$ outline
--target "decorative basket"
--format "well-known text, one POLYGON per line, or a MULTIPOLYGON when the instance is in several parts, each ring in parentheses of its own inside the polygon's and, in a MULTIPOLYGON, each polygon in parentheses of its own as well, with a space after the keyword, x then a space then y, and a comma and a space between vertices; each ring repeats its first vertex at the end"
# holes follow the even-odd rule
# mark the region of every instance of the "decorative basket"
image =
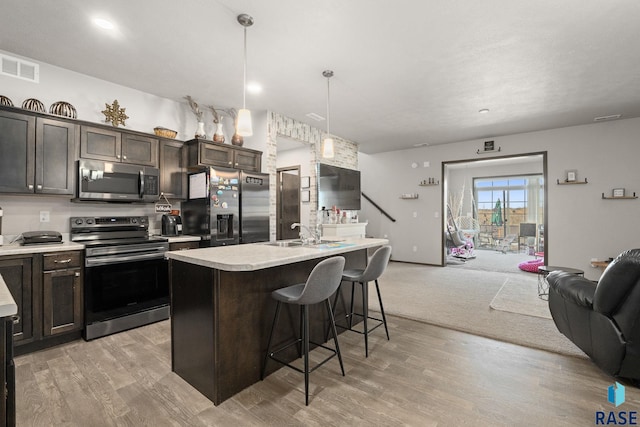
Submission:
POLYGON ((49 111, 52 114, 72 118, 74 119, 77 118, 77 113, 75 108, 72 104, 63 101, 59 101, 54 103, 50 106, 49 111))
POLYGON ((158 136, 174 139, 177 135, 177 132, 173 130, 162 127, 155 127, 154 129, 154 133, 158 136))
POLYGON ((0 105, 4 106, 8 106, 13 107, 14 105, 10 98, 7 97, 3 95, 0 95, 0 105))
POLYGON ((46 111, 44 104, 40 101, 34 98, 27 98, 22 104, 22 108, 24 109, 33 111, 38 112, 45 113, 46 111))

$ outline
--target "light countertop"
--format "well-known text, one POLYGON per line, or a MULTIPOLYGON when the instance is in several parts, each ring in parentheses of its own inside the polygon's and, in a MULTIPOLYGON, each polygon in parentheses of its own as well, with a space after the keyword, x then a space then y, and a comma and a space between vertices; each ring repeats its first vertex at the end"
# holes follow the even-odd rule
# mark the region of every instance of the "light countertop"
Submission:
POLYGON ((17 314, 17 306, 14 300, 1 275, 0 276, 0 317, 12 316, 17 314))
POLYGON ((205 267, 228 271, 252 271, 314 259, 388 244, 388 239, 358 238, 350 238, 343 241, 315 246, 306 246, 284 247, 269 245, 268 242, 228 246, 193 249, 186 251, 176 251, 167 253, 168 258, 205 267))
POLYGON ((177 236, 167 237, 170 243, 189 242, 192 241, 200 241, 201 237, 200 236, 180 235, 181 236, 177 236))
POLYGON ((76 250, 84 250, 84 245, 68 241, 63 241, 62 243, 44 244, 39 244, 23 246, 17 242, 0 246, 0 256, 40 253, 76 250))

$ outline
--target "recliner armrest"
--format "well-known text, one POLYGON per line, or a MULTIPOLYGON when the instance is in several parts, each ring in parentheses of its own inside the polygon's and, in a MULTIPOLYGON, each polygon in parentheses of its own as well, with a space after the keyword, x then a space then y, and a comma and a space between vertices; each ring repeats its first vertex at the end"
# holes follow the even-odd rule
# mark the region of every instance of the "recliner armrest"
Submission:
POLYGON ((554 271, 547 276, 550 289, 552 289, 565 299, 570 301, 577 305, 592 309, 596 287, 596 283, 577 275, 561 271, 554 271))

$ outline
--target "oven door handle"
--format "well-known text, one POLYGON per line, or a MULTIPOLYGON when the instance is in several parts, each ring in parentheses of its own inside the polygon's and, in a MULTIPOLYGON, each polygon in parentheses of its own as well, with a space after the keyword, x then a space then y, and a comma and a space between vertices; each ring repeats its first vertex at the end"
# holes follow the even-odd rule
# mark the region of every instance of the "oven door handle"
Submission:
POLYGON ((90 257, 85 258, 85 266, 90 267, 113 264, 148 260, 161 259, 165 258, 164 252, 155 252, 157 253, 137 254, 119 254, 106 256, 90 257))

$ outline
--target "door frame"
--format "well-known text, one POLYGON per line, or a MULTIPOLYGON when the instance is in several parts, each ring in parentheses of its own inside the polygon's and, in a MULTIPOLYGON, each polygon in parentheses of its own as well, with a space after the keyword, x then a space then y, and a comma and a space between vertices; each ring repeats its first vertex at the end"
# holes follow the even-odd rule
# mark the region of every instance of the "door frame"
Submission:
MULTIPOLYGON (((542 156, 543 182, 544 180, 543 190, 544 204, 543 208, 544 216, 543 224, 544 230, 544 241, 543 245, 544 257, 543 257, 545 266, 549 257, 548 248, 549 237, 548 218, 548 168, 547 151, 541 151, 539 152, 533 152, 500 156, 487 157, 471 159, 448 161, 443 161, 441 170, 443 183, 441 190, 441 212, 446 212, 447 204, 448 177, 447 170, 447 165, 466 163, 472 163, 489 160, 515 158, 538 156, 542 156)), ((443 219, 441 223, 441 259, 440 266, 446 266, 446 258, 445 249, 446 245, 445 228, 445 223, 446 215, 442 215, 443 219)))
MULTIPOLYGON (((299 178, 301 177, 301 168, 300 164, 295 166, 289 166, 278 168, 276 170, 276 240, 280 240, 282 234, 281 231, 281 218, 282 200, 281 189, 282 191, 281 174, 282 172, 291 171, 296 171, 299 178)), ((296 222, 300 222, 300 203, 298 203, 298 217, 296 222)), ((300 180, 298 180, 298 193, 300 190, 300 180)))

